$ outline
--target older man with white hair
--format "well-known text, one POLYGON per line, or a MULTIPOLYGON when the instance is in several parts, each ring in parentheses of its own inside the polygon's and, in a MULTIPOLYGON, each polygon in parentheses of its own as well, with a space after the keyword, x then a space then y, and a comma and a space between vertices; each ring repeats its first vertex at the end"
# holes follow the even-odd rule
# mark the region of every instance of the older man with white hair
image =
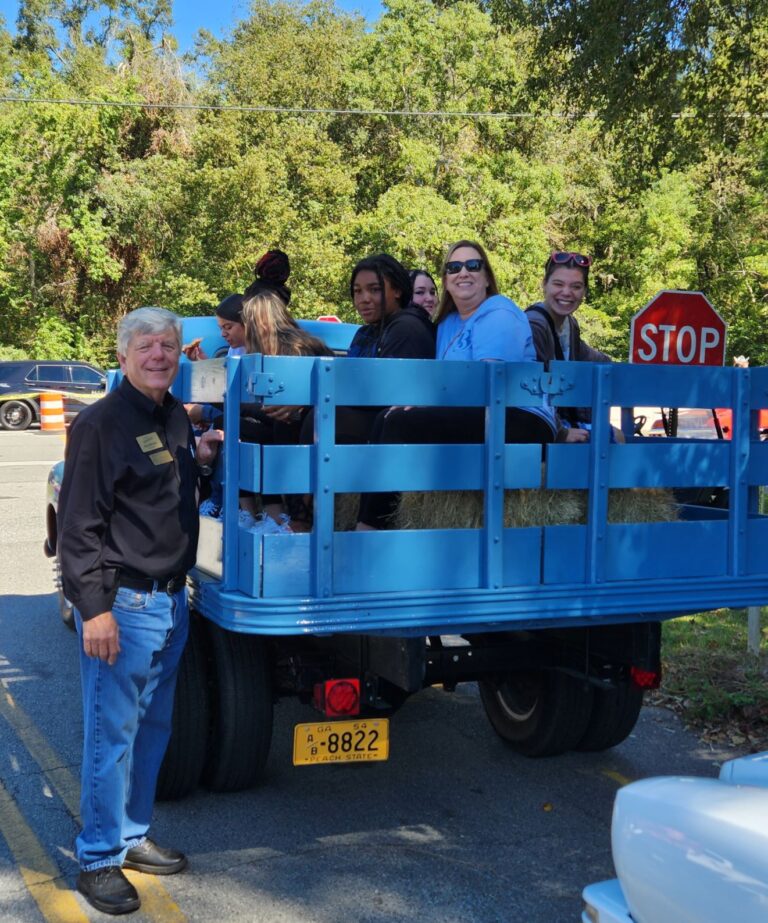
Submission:
POLYGON ((81 644, 81 676, 84 719, 84 743, 81 782, 82 829, 75 846, 80 869, 76 887, 95 908, 110 914, 128 913, 140 908, 139 894, 122 872, 122 867, 153 874, 172 874, 184 870, 188 861, 181 852, 155 844, 148 836, 158 773, 169 740, 176 675, 189 628, 185 576, 195 561, 198 536, 198 483, 202 468, 212 460, 223 433, 211 430, 196 444, 187 414, 169 390, 178 369, 181 349, 181 321, 162 308, 139 308, 125 316, 118 327, 117 353, 124 376, 117 388, 78 415, 69 432, 64 476, 60 494, 58 545, 65 592, 74 605, 81 644))

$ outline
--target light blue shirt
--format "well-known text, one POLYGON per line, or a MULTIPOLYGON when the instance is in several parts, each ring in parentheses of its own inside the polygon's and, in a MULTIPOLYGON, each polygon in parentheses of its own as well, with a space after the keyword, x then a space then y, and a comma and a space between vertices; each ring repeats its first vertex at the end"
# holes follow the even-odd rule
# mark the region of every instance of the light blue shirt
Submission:
MULTIPOLYGON (((452 312, 438 325, 436 355, 438 359, 458 361, 491 360, 510 362, 536 362, 536 354, 529 322, 525 313, 510 299, 501 295, 494 295, 484 301, 466 320, 462 320, 458 312, 452 312)), ((554 411, 546 402, 544 407, 521 408, 545 419, 555 434, 557 430, 554 411)))
POLYGON ((484 301, 466 320, 462 320, 458 312, 452 312, 437 326, 437 359, 454 360, 494 360, 511 362, 536 361, 536 355, 529 323, 525 313, 510 299, 501 295, 494 295, 484 301))

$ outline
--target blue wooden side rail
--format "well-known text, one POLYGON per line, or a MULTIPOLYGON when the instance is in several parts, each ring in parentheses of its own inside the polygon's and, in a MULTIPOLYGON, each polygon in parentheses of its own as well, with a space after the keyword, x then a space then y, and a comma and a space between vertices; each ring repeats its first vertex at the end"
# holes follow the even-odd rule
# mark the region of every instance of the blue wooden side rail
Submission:
MULTIPOLYGON (((660 618, 715 608, 768 603, 768 519, 758 511, 758 487, 768 483, 768 444, 759 440, 756 411, 768 405, 768 369, 650 368, 618 364, 554 363, 547 373, 538 363, 519 364, 267 357, 254 355, 228 361, 226 377, 222 578, 195 572, 194 601, 207 617, 232 630, 278 635, 345 631, 418 635, 660 618), (486 442, 481 445, 335 445, 335 411, 338 406, 484 406, 486 414, 486 442), (390 491, 480 490, 484 492, 483 528, 366 532, 334 531, 334 498, 338 494, 390 491), (611 441, 610 408, 643 406, 733 408, 732 440, 627 437, 626 445, 611 441), (504 445, 504 409, 540 405, 591 406, 594 424, 590 444, 547 446, 543 463, 540 445, 504 445), (610 523, 608 516, 609 492, 617 488, 726 488, 727 509, 681 505, 678 522, 610 523), (237 526, 239 491, 313 495, 315 523, 311 534, 257 536, 237 526), (238 441, 241 402, 314 406, 315 440, 312 446, 259 446, 238 441), (504 491, 521 489, 588 490, 586 524, 504 528, 504 491)), ((182 373, 177 393, 189 399, 189 380, 182 373)))

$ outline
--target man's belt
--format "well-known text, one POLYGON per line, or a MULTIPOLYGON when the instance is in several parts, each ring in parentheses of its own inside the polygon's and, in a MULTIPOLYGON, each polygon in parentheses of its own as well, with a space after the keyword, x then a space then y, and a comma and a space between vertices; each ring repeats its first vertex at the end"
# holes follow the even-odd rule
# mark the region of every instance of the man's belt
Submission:
POLYGON ((150 577, 136 576, 120 573, 118 580, 118 586, 148 592, 162 591, 172 595, 180 591, 186 584, 186 575, 184 574, 168 577, 154 578, 150 577))

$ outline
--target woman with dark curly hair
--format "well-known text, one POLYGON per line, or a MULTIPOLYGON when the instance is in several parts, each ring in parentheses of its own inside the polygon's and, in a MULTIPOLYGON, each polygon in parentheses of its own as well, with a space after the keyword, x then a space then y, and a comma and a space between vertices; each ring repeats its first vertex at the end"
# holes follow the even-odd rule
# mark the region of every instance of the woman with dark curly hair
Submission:
MULTIPOLYGON (((350 279, 350 296, 363 322, 350 345, 347 356, 351 358, 432 359, 435 354, 435 329, 424 309, 411 303, 411 285, 409 273, 398 260, 384 253, 365 257, 354 266, 350 279)), ((367 444, 377 416, 386 408, 365 406, 344 406, 336 409, 336 444, 367 444)), ((314 440, 314 414, 311 410, 304 419, 299 440, 301 444, 311 444, 314 440)), ((311 507, 309 498, 305 498, 304 513, 291 510, 294 518, 307 521, 311 520, 311 507)))
POLYGON ((395 358, 435 358, 435 332, 428 314, 422 307, 411 302, 412 288, 410 275, 398 260, 383 252, 360 260, 353 269, 350 280, 350 294, 355 307, 364 323, 355 335, 348 352, 348 357, 395 358))
MULTIPOLYGON (((411 290, 409 274, 399 261, 387 254, 377 254, 361 260, 354 266, 350 279, 350 296, 364 323, 355 334, 347 354, 349 358, 433 359, 435 354, 435 329, 423 308, 410 304, 411 290)), ((336 441, 340 444, 366 443, 377 415, 384 407, 339 407, 336 416, 336 441)), ((304 421, 300 438, 301 444, 312 444, 314 437, 314 416, 311 412, 304 421)))

